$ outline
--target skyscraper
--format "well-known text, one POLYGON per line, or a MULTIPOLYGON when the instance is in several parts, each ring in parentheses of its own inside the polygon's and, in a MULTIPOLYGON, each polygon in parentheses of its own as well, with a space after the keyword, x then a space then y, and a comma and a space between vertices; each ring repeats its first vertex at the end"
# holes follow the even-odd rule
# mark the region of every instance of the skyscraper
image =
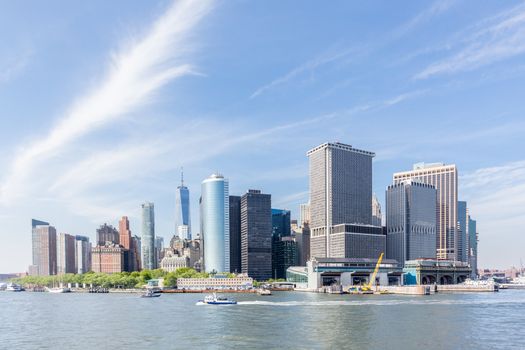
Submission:
POLYGON ((75 273, 82 274, 87 272, 91 270, 91 245, 88 237, 84 236, 77 235, 75 238, 75 273))
POLYGON ((300 204, 300 211, 299 226, 303 227, 306 223, 308 225, 310 222, 310 203, 302 203, 304 204, 300 204))
POLYGON ((468 262, 468 228, 468 215, 467 202, 463 201, 457 201, 458 220, 457 229, 458 230, 457 235, 458 239, 457 244, 457 261, 468 262))
POLYGON ((75 267, 75 249, 76 251, 75 237, 72 235, 64 233, 60 233, 57 238, 56 255, 57 253, 57 274, 74 273, 76 272, 75 267))
POLYGON ((386 193, 387 258, 397 260, 399 265, 403 266, 405 261, 421 258, 435 258, 436 254, 436 190, 434 186, 409 180, 400 183, 388 186, 386 193))
POLYGON ((142 236, 141 240, 142 252, 142 268, 147 269, 157 269, 157 261, 155 255, 155 231, 154 208, 154 204, 150 202, 146 202, 141 205, 142 209, 142 236))
POLYGON ((271 209, 272 221, 272 274, 273 278, 285 278, 286 269, 291 266, 297 264, 297 244, 293 238, 291 238, 291 214, 289 210, 277 209, 271 209))
POLYGON ((229 181, 219 174, 213 174, 202 182, 201 189, 201 221, 202 235, 204 250, 204 268, 206 272, 226 272, 230 271, 230 229, 229 225, 230 221, 229 216, 229 181))
POLYGON ((271 195, 267 194, 263 194, 258 190, 250 190, 241 197, 241 254, 242 272, 257 280, 266 280, 272 277, 272 224, 271 201, 271 195))
POLYGON ((477 269, 478 247, 478 237, 476 221, 472 219, 469 214, 468 219, 468 235, 469 241, 468 246, 469 264, 472 270, 471 275, 471 279, 477 279, 477 269))
POLYGON ((56 242, 56 229, 47 222, 32 219, 32 265, 30 269, 31 274, 44 276, 49 275, 56 275, 57 271, 56 242))
POLYGON ((119 222, 119 233, 120 245, 124 248, 129 250, 131 246, 131 232, 129 228, 129 220, 127 216, 122 216, 121 220, 119 222))
POLYGON ((441 259, 460 260, 458 246, 457 214, 458 190, 458 175, 456 165, 446 165, 442 163, 433 163, 429 164, 421 163, 415 164, 412 171, 401 172, 393 174, 393 183, 397 184, 403 181, 412 179, 421 182, 433 185, 437 191, 437 206, 436 215, 437 221, 436 250, 436 258, 441 259))
POLYGON ((372 152, 356 149, 349 145, 337 143, 325 143, 308 151, 310 179, 310 197, 311 257, 335 257, 341 253, 343 258, 350 254, 347 245, 351 244, 362 254, 380 251, 386 242, 380 227, 368 228, 358 228, 358 224, 368 226, 372 223, 372 158, 376 155, 372 152), (376 249, 368 250, 359 250, 361 244, 366 245, 377 245, 376 249), (343 225, 337 229, 337 243, 331 241, 336 225, 343 225), (338 254, 332 254, 332 245, 337 245, 338 254), (347 227, 343 224, 353 224, 347 227), (372 235, 367 238, 363 235, 372 235), (348 228, 352 232, 346 232, 348 228), (348 237, 347 233, 353 235, 348 237))
POLYGON ((191 222, 190 213, 189 190, 184 184, 184 180, 183 173, 181 170, 181 184, 177 187, 175 201, 176 205, 175 208, 175 218, 176 232, 181 239, 191 239, 191 222))
POLYGON ((372 199, 372 224, 376 226, 382 226, 382 215, 381 206, 377 197, 374 193, 372 199))
POLYGON ((241 196, 229 196, 229 221, 230 243, 230 272, 239 273, 241 272, 241 215, 240 208, 241 196))

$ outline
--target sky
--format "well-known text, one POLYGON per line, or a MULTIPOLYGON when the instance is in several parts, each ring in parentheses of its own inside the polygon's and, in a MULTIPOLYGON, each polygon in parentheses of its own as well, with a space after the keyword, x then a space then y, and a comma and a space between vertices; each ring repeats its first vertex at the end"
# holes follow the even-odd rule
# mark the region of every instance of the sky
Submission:
POLYGON ((0 1, 0 272, 23 272, 31 262, 31 218, 49 221, 59 232, 88 235, 94 240, 96 228, 105 222, 116 226, 121 215, 129 215, 132 233, 140 235, 140 204, 147 200, 155 203, 156 234, 168 241, 174 232, 175 189, 180 180, 180 167, 184 167, 185 184, 190 188, 193 231, 198 232, 198 201, 201 181, 217 170, 230 180, 230 193, 240 195, 251 188, 272 194, 272 207, 290 209, 297 219, 299 203, 308 202, 308 150, 324 142, 337 141, 377 153, 373 165, 373 188, 382 204, 394 172, 410 170, 415 162, 455 163, 459 171, 459 199, 466 200, 472 217, 477 220, 479 235, 479 267, 498 268, 517 266, 525 255, 525 152, 525 1, 469 1, 465 0, 332 2, 327 6, 315 1, 129 1, 123 0, 78 2, 51 0, 42 1, 0 1))

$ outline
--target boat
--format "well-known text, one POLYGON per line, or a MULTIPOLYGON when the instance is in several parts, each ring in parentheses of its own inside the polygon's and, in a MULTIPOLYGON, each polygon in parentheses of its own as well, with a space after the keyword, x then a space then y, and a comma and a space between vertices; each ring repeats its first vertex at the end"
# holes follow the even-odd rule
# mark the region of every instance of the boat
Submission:
POLYGON ((16 292, 20 292, 25 290, 24 288, 19 285, 13 283, 9 283, 6 287, 5 291, 16 292))
POLYGON ((211 305, 233 305, 237 304, 237 301, 233 300, 229 300, 228 298, 224 297, 219 297, 214 293, 210 295, 208 295, 203 299, 205 300, 199 300, 197 304, 200 305, 204 304, 211 305))
POLYGON ((157 291, 149 290, 140 296, 143 298, 148 298, 159 297, 162 295, 157 291))
POLYGON ((72 291, 68 288, 60 287, 55 287, 53 288, 46 288, 47 292, 56 294, 61 293, 68 293, 72 291))
POLYGON ((272 295, 272 294, 271 290, 263 288, 261 288, 257 290, 257 293, 262 296, 268 296, 272 295))

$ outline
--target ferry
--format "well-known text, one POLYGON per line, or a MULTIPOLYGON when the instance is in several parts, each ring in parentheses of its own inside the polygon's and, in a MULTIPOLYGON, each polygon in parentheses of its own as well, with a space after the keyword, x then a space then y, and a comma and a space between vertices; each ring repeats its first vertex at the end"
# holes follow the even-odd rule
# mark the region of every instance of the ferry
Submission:
POLYGON ((205 300, 199 300, 196 305, 201 305, 205 304, 210 305, 233 305, 237 304, 237 301, 233 300, 229 300, 228 298, 224 297, 218 297, 215 292, 211 295, 207 295, 204 299, 205 300))

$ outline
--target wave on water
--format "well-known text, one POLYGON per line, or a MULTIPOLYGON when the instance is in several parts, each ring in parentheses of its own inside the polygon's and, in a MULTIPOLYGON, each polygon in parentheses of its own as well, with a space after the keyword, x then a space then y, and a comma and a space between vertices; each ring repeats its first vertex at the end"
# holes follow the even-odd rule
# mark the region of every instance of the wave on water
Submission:
POLYGON ((266 306, 280 306, 284 307, 303 306, 383 306, 408 305, 483 305, 506 304, 512 304, 523 303, 523 300, 500 300, 496 299, 476 300, 442 300, 432 299, 404 300, 396 299, 394 300, 348 300, 326 301, 264 301, 260 300, 252 301, 239 301, 237 305, 266 306))

